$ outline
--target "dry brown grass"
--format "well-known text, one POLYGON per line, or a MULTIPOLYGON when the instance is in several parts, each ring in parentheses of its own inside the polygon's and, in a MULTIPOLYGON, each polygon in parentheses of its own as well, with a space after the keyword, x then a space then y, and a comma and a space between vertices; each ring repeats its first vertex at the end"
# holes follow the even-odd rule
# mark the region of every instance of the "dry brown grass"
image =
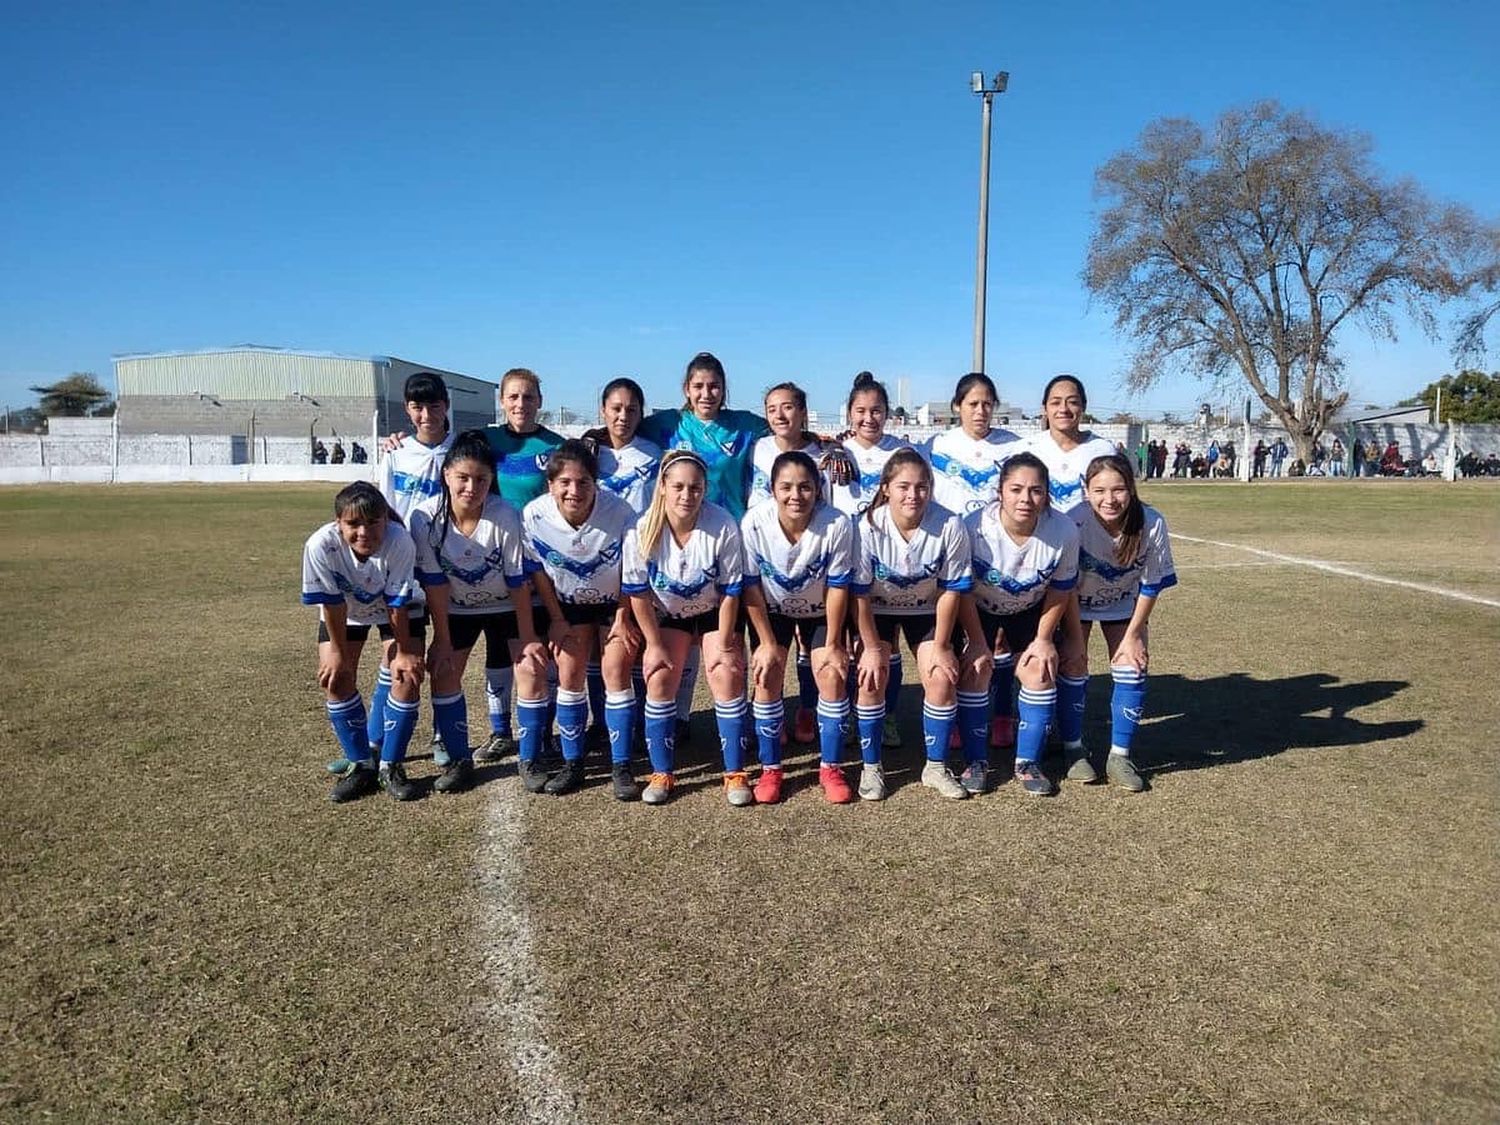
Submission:
MULTIPOLYGON (((1163 597, 1154 635, 1151 721, 1141 739, 1154 790, 1137 798, 1101 786, 1028 801, 1009 784, 985 799, 947 805, 896 768, 901 786, 884 806, 828 807, 808 788, 777 809, 726 809, 712 772, 661 811, 615 804, 598 784, 573 798, 525 800, 525 888, 553 1044, 586 1114, 597 1120, 1493 1120, 1500 1111, 1500 878, 1493 684, 1500 612, 1292 567, 1213 567, 1245 555, 1181 544, 1182 587, 1163 597)), ((516 786, 510 771, 465 798, 330 807, 319 770, 333 746, 311 678, 311 614, 296 604, 296 551, 328 505, 325 488, 172 488, 0 490, 0 572, 19 612, 0 647, 14 687, 0 729, 14 793, 4 820, 0 1112, 17 1119, 512 1119, 520 1110, 501 1025, 487 1023, 474 863, 488 789, 516 786)), ((1497 543, 1494 489, 1312 485, 1153 489, 1174 530, 1405 573, 1397 542, 1456 585, 1497 543), (1320 534, 1281 530, 1286 520, 1320 520, 1320 534)))

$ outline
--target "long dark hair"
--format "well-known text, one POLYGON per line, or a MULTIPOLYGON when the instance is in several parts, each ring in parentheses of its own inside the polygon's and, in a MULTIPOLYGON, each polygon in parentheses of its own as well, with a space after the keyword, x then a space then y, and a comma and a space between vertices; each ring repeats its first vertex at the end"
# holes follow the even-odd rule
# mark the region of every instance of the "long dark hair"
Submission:
POLYGON ((443 460, 441 477, 442 493, 442 504, 437 518, 430 523, 428 537, 434 553, 438 554, 452 523, 452 499, 445 472, 452 466, 462 461, 471 460, 478 461, 489 469, 493 486, 497 473, 496 458, 484 429, 469 429, 458 434, 443 460))
POLYGON ((402 523, 399 515, 392 509, 384 496, 375 485, 367 481, 356 481, 346 486, 335 495, 333 508, 336 518, 353 515, 367 522, 373 522, 383 517, 402 523))
MULTIPOLYGON (((1083 412, 1087 410, 1087 393, 1082 381, 1077 376, 1067 373, 1061 373, 1051 378, 1045 385, 1041 401, 1043 408, 1043 420, 1045 428, 1050 430, 1050 423, 1046 421, 1045 405, 1053 388, 1059 383, 1065 381, 1071 382, 1077 387, 1083 412)), ((1082 417, 1078 420, 1082 423, 1082 417)))
POLYGON ((545 476, 549 484, 560 474, 564 465, 568 463, 574 463, 582 467, 590 477, 597 482, 598 474, 597 458, 587 443, 583 440, 569 438, 559 444, 549 455, 545 476))
POLYGON ((604 405, 614 391, 624 389, 634 398, 643 415, 645 411, 645 400, 643 391, 639 384, 633 379, 625 376, 621 376, 613 379, 604 386, 600 396, 600 405, 604 405))
POLYGON ((962 377, 957 383, 950 406, 956 410, 967 395, 976 385, 983 386, 989 393, 992 400, 998 405, 999 399, 998 392, 992 380, 986 374, 979 372, 971 372, 962 377))
POLYGON ((823 487, 822 476, 812 458, 800 450, 781 452, 773 461, 770 472, 770 482, 774 493, 774 485, 781 475, 790 469, 799 468, 806 472, 814 482, 817 498, 820 502, 823 498, 823 487))
POLYGON ((996 488, 1002 487, 1009 477, 1016 471, 1023 468, 1030 468, 1039 474, 1043 487, 1050 492, 1050 474, 1044 462, 1034 454, 1028 451, 1023 451, 1012 455, 1002 464, 996 488))
POLYGON ((865 517, 873 527, 875 509, 889 502, 889 484, 900 469, 909 465, 916 465, 921 469, 929 490, 929 504, 931 500, 931 492, 933 485, 933 475, 931 466, 918 452, 910 447, 902 447, 891 454, 885 463, 876 493, 865 513, 865 517))
POLYGON ((1111 454, 1094 458, 1089 464, 1084 475, 1085 490, 1095 476, 1104 471, 1112 471, 1122 476, 1131 498, 1123 519, 1120 542, 1116 550, 1116 561, 1118 565, 1127 566, 1134 564, 1141 554, 1144 524, 1144 506, 1139 498, 1134 473, 1127 458, 1119 454, 1111 454))
POLYGON ((870 371, 861 371, 856 376, 854 380, 846 402, 846 413, 852 409, 852 405, 856 396, 862 393, 870 392, 878 394, 887 415, 889 415, 889 398, 885 386, 875 378, 870 371))
POLYGON ((721 410, 727 406, 728 393, 726 372, 721 361, 710 352, 704 351, 695 355, 687 364, 684 374, 682 388, 685 396, 684 409, 691 413, 691 408, 686 402, 687 387, 695 371, 704 371, 716 376, 720 383, 723 393, 720 405, 721 410))

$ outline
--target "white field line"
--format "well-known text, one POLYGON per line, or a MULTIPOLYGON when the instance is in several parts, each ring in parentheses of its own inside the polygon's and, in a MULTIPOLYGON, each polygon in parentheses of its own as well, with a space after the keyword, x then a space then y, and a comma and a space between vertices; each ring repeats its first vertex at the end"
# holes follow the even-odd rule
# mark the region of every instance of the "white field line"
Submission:
POLYGON ((1186 542, 1243 551, 1282 563, 1294 564, 1378 584, 1384 584, 1470 603, 1500 608, 1500 601, 1446 588, 1373 574, 1346 566, 1321 560, 1277 553, 1235 543, 1199 538, 1171 532, 1171 538, 1186 542))
POLYGON ((545 1005, 534 951, 533 932, 525 907, 521 865, 524 852, 522 804, 516 782, 487 785, 488 798, 479 851, 479 873, 483 930, 480 936, 483 963, 493 996, 484 1004, 484 1017, 504 1034, 507 1056, 515 1071, 520 1110, 517 1120, 547 1124, 583 1121, 580 1107, 566 1085, 559 1055, 545 1040, 543 1020, 545 1005))
POLYGON ((1266 560, 1262 561, 1202 563, 1179 565, 1179 569, 1195 571, 1210 569, 1265 568, 1281 565, 1289 565, 1266 560))

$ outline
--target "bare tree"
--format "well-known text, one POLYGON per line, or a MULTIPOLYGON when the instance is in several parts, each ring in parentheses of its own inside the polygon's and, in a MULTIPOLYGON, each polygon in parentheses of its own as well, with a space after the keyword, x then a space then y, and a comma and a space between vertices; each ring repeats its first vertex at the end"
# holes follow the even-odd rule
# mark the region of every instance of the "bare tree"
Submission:
POLYGON ((1368 137, 1324 128, 1305 115, 1266 101, 1224 113, 1209 133, 1188 119, 1164 119, 1146 127, 1134 148, 1113 156, 1096 174, 1096 196, 1104 202, 1083 275, 1090 292, 1115 310, 1117 329, 1136 344, 1125 381, 1140 390, 1174 369, 1220 382, 1238 374, 1288 433, 1303 460, 1347 396, 1340 386, 1341 365, 1333 340, 1346 323, 1358 323, 1379 338, 1396 339, 1394 310, 1403 309, 1429 336, 1436 336, 1435 304, 1495 286, 1496 230, 1462 207, 1435 205, 1412 181, 1382 179, 1373 166, 1368 137))

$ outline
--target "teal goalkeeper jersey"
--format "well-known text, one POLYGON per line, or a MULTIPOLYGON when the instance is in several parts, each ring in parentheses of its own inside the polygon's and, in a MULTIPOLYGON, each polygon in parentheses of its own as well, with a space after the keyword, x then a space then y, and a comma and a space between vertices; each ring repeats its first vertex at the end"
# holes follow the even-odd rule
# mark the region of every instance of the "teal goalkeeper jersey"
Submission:
POLYGON ((707 465, 706 500, 725 508, 737 521, 745 515, 752 474, 753 452, 756 440, 771 433, 764 418, 751 412, 725 408, 713 422, 704 422, 690 411, 676 409, 655 411, 641 422, 638 433, 666 450, 674 448, 688 449, 702 457, 707 465))
POLYGON ((527 434, 520 434, 503 425, 489 425, 485 432, 497 460, 495 491, 519 513, 528 502, 547 491, 545 471, 550 453, 565 439, 543 426, 527 434))

